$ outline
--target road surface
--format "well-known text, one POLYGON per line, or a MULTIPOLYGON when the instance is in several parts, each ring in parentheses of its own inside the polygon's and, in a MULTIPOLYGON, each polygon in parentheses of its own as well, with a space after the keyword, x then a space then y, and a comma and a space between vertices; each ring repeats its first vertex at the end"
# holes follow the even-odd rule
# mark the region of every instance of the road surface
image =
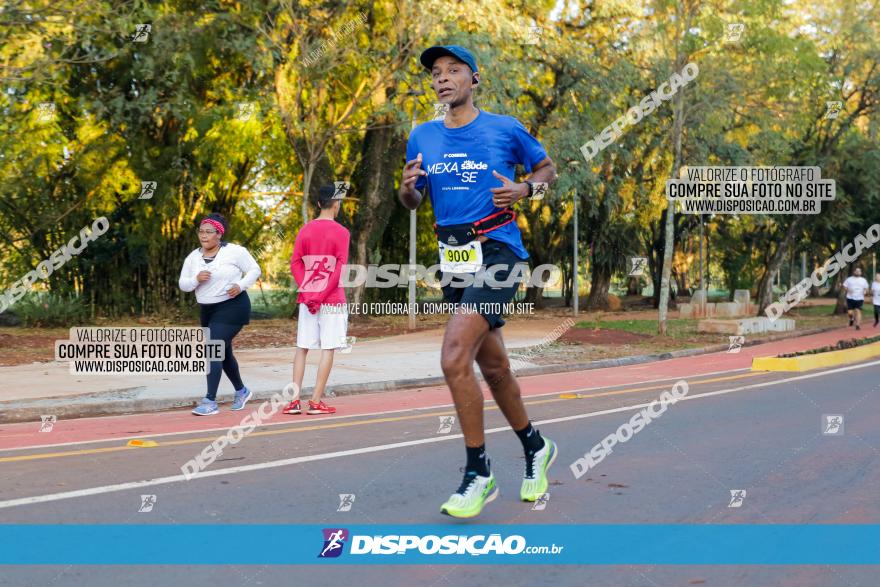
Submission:
MULTIPOLYGON (((439 513, 439 506, 459 484, 464 454, 457 424, 446 430, 454 413, 445 389, 435 388, 338 398, 339 416, 277 416, 231 447, 207 469, 213 476, 185 480, 179 468, 258 406, 250 403, 245 411, 198 419, 184 412, 58 421, 50 432, 39 432, 39 423, 0 426, 0 520, 4 524, 319 524, 338 527, 354 524, 651 524, 880 524, 880 409, 880 361, 803 374, 757 373, 742 369, 716 372, 700 358, 645 367, 630 382, 609 384, 600 372, 569 373, 525 379, 522 386, 531 417, 543 433, 559 442, 560 456, 551 471, 551 487, 545 509, 517 501, 523 463, 520 445, 490 398, 486 403, 487 447, 501 493, 475 522, 454 520, 439 513), (688 382, 688 395, 577 480, 568 466, 680 379, 688 382), (828 415, 843 415, 843 428, 836 434, 823 434, 828 415), (130 439, 155 440, 154 448, 129 448, 130 439), (340 494, 354 495, 350 511, 340 511, 340 494), (156 496, 152 511, 143 512, 143 494, 156 496), (746 491, 738 507, 731 507, 731 491, 746 491)), ((876 585, 876 568, 844 566, 492 566, 466 565, 325 567, 248 565, 166 566, 58 566, 4 567, 0 585, 335 585, 484 585, 876 585)), ((297 557, 313 562, 316 544, 277 544, 297 557)), ((192 544, 193 552, 236 549, 236 543, 192 544)))

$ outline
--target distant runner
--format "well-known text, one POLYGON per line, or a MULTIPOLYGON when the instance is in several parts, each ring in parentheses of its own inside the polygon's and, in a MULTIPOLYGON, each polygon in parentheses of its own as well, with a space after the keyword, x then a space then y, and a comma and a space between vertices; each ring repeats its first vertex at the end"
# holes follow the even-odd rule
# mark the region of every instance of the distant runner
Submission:
MULTIPOLYGON (((491 269, 498 284, 507 280, 513 270, 528 259, 512 206, 534 194, 537 182, 542 190, 557 177, 555 167, 542 145, 514 118, 478 110, 473 104, 473 88, 480 83, 475 56, 461 46, 434 46, 422 53, 420 62, 432 75, 432 86, 440 103, 449 105, 444 119, 428 122, 415 128, 409 137, 399 197, 404 206, 414 210, 421 202, 427 187, 434 210, 441 266, 443 273, 484 275, 491 269), (522 164, 530 174, 528 182, 514 182, 515 164, 522 164)), ((499 494, 485 449, 482 391, 472 367, 475 359, 500 409, 522 443, 525 454, 525 472, 520 494, 521 500, 533 502, 548 490, 547 470, 557 456, 556 444, 533 428, 521 398, 519 385, 511 369, 500 328, 506 323, 496 307, 510 302, 521 283, 494 287, 487 283, 455 288, 463 282, 456 276, 452 284, 443 287, 444 302, 459 304, 461 311, 452 315, 446 328, 441 355, 441 366, 455 404, 465 441, 466 461, 464 477, 458 490, 441 507, 441 513, 460 518, 474 517, 499 494)))
POLYGON ((862 273, 860 268, 856 267, 853 272, 853 274, 844 281, 843 287, 846 291, 846 300, 849 318, 849 326, 855 325, 855 329, 860 331, 861 314, 861 310, 864 300, 865 293, 869 288, 869 284, 861 275, 862 273))
POLYGON ((874 311, 874 327, 876 328, 880 319, 880 273, 877 273, 871 285, 872 297, 872 303, 874 311))

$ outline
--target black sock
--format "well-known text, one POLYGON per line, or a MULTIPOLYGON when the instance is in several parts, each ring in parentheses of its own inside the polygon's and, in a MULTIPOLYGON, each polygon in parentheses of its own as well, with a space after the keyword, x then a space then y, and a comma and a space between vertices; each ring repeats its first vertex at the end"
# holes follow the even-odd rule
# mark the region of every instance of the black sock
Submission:
POLYGON ((537 429, 534 429, 530 421, 527 426, 521 430, 515 432, 519 438, 526 452, 536 452, 540 450, 544 447, 544 440, 537 429))
POLYGON ((479 475, 485 477, 489 476, 489 465, 485 449, 485 444, 478 447, 472 447, 466 446, 467 460, 465 472, 475 472, 479 475))

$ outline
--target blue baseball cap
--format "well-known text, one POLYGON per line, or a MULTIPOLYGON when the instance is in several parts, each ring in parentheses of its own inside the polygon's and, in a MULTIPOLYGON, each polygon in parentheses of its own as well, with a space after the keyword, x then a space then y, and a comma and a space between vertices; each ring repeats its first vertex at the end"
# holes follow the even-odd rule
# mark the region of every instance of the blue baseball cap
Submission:
POLYGON ((474 73, 478 72, 475 58, 469 50, 461 46, 455 45, 447 46, 433 46, 423 52, 420 57, 420 62, 427 70, 431 70, 436 59, 442 56, 451 56, 463 62, 469 66, 474 73))

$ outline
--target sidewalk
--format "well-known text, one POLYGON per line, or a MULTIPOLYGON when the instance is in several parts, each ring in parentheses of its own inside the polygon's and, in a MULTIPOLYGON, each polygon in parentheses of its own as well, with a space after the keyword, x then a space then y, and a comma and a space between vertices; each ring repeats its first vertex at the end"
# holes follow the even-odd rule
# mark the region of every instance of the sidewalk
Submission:
MULTIPOLYGON (((0 396, 0 422, 39 420, 40 414, 54 414, 66 418, 164 410, 194 406, 204 395, 204 375, 190 375, 159 378, 144 376, 71 375, 67 363, 51 362, 0 368, 0 378, 8 383, 0 396)), ((338 396, 444 384, 438 355, 444 331, 438 329, 368 341, 356 341, 349 353, 337 352, 328 391, 338 396)), ((812 335, 778 338, 772 342, 744 347, 739 354, 726 354, 726 345, 654 355, 646 355, 573 364, 541 366, 527 363, 516 371, 519 376, 525 376, 637 364, 714 352, 718 354, 706 359, 719 363, 719 368, 748 368, 753 356, 765 356, 823 346, 844 339, 870 336, 876 333, 869 329, 857 332, 845 327, 812 335)), ((235 351, 245 380, 257 399, 267 398, 279 391, 290 381, 294 348, 286 348, 235 351)), ((537 321, 512 322, 504 329, 505 341, 510 350, 538 345, 559 324, 558 320, 537 321)), ((309 397, 314 378, 319 353, 311 352, 304 382, 303 397, 309 397)), ((218 396, 221 402, 231 401, 232 387, 224 376, 218 396)))

